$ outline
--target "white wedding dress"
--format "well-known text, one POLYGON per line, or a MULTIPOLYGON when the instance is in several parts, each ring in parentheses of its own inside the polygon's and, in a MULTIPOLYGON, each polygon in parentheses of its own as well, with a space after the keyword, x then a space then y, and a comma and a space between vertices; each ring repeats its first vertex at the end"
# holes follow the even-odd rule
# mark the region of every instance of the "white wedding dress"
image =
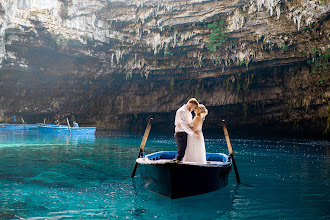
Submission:
MULTIPOLYGON (((196 138, 193 136, 188 135, 187 140, 187 147, 182 161, 185 162, 192 162, 197 163, 206 164, 206 155, 205 144, 202 129, 202 125, 200 125, 197 129, 197 130, 199 133, 199 138, 196 138)), ((192 125, 192 121, 190 125, 191 127, 192 125)))

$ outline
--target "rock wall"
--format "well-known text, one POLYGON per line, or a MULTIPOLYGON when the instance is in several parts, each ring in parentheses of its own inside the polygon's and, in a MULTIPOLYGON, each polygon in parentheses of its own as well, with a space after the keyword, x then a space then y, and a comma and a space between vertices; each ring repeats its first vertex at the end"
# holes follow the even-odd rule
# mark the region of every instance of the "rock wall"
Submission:
POLYGON ((210 109, 205 123, 205 129, 221 128, 221 119, 225 118, 232 130, 248 131, 257 130, 295 134, 313 137, 329 137, 330 112, 329 101, 330 94, 329 85, 329 0, 323 0, 192 0, 188 1, 168 0, 132 0, 128 1, 82 0, 0 0, 0 121, 9 121, 14 112, 29 122, 59 119, 65 123, 65 116, 84 124, 92 124, 110 129, 129 130, 143 130, 150 115, 154 117, 154 128, 172 132, 175 110, 192 97, 196 97, 210 109), (224 20, 225 40, 214 53, 208 49, 211 30, 208 25, 224 20))

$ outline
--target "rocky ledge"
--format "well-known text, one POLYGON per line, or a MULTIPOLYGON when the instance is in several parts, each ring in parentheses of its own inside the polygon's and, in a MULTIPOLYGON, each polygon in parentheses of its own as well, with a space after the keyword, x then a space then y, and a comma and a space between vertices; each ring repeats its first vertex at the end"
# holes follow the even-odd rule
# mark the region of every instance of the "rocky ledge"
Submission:
POLYGON ((0 121, 9 121, 14 112, 30 123, 60 119, 64 123, 66 117, 86 125, 94 125, 104 128, 118 130, 143 130, 149 118, 154 117, 154 129, 163 131, 172 132, 175 111, 191 97, 195 97, 210 110, 205 122, 205 129, 215 130, 221 127, 221 120, 226 119, 232 131, 250 131, 257 130, 273 134, 282 133, 307 137, 329 137, 330 116, 329 29, 329 0, 187 0, 152 0, 109 1, 101 0, 0 0, 0 121))

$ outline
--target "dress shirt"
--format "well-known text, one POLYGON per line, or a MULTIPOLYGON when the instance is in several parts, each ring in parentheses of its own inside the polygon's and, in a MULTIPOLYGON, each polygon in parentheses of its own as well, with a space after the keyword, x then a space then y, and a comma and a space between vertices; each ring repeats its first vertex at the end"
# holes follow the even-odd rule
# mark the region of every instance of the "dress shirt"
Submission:
POLYGON ((175 118, 175 132, 185 132, 190 135, 193 135, 194 133, 194 132, 189 126, 189 125, 192 121, 192 116, 191 112, 187 109, 186 105, 183 105, 182 107, 177 110, 175 118), (179 123, 181 126, 180 128, 178 125, 179 123))

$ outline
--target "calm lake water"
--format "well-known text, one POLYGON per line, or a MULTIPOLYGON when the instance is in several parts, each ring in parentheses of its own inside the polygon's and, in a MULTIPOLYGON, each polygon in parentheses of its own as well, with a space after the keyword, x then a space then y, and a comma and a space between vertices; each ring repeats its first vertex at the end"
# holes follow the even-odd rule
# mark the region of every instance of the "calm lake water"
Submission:
MULTIPOLYGON (((137 135, 115 135, 105 134, 85 137, 63 136, 42 136, 36 131, 18 131, 10 132, 0 131, 0 219, 11 218, 15 215, 25 219, 313 219, 330 219, 329 175, 330 153, 330 141, 291 140, 231 139, 236 157, 236 161, 242 182, 252 186, 236 185, 234 170, 230 173, 228 186, 215 192, 191 197, 173 200, 153 194, 139 185, 139 169, 134 179, 129 178, 133 168, 143 134, 137 135)), ((162 150, 176 151, 175 139, 171 136, 150 135, 146 145, 146 154, 162 150)), ((207 152, 228 153, 224 137, 209 137, 205 134, 207 152)))

